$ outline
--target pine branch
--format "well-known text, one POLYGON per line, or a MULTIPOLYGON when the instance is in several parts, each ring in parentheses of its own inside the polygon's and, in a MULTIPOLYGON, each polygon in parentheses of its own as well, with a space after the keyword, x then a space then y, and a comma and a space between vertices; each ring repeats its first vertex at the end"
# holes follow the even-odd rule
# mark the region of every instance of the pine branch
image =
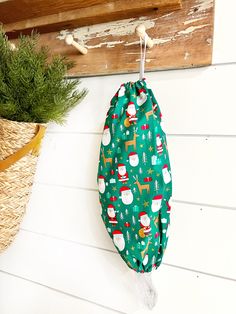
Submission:
POLYGON ((66 79, 66 72, 73 66, 73 62, 69 61, 66 57, 54 56, 50 62, 48 62, 49 51, 47 47, 37 48, 39 34, 33 33, 29 36, 20 36, 17 50, 12 51, 7 37, 0 27, 0 117, 17 121, 44 123, 50 122, 63 123, 69 111, 77 105, 86 95, 88 91, 85 89, 79 90, 77 86, 81 83, 79 79, 66 79))

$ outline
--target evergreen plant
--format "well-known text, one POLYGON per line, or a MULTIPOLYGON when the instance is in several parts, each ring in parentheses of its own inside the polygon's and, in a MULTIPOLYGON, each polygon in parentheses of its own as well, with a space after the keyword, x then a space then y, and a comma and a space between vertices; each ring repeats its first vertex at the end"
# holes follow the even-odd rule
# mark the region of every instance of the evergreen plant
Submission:
POLYGON ((16 50, 12 46, 2 28, 0 30, 0 117, 10 120, 22 122, 27 122, 46 123, 51 122, 64 123, 67 113, 83 99, 87 93, 87 89, 77 90, 80 83, 80 79, 70 79, 66 78, 66 72, 75 65, 65 57, 61 56, 50 57, 48 46, 38 47, 39 34, 33 33, 29 36, 20 35, 16 50))

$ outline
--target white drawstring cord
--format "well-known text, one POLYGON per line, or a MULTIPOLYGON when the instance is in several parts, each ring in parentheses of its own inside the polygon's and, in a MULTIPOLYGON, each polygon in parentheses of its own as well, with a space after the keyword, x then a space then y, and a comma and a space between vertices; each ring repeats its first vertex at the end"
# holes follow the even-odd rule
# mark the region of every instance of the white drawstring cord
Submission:
MULTIPOLYGON (((157 293, 154 285, 152 281, 151 272, 145 273, 136 273, 137 283, 137 289, 139 294, 143 300, 144 304, 151 310, 153 309, 157 302, 157 293)), ((141 81, 144 77, 145 66, 146 54, 147 38, 147 34, 145 34, 144 41, 144 49, 142 49, 142 39, 140 36, 140 67, 139 78, 141 81)))
POLYGON ((139 78, 141 81, 144 77, 145 66, 146 54, 147 38, 147 34, 145 34, 144 39, 144 49, 142 49, 142 39, 140 36, 140 67, 139 78))

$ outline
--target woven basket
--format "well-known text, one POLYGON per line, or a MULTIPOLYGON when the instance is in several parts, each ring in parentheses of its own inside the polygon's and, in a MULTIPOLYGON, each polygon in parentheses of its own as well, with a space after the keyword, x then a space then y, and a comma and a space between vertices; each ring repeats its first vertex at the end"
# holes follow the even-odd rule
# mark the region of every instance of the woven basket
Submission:
POLYGON ((13 240, 19 229, 26 207, 29 197, 37 162, 41 139, 43 138, 46 126, 41 124, 20 122, 11 121, 4 119, 0 119, 0 252, 7 248, 13 240))

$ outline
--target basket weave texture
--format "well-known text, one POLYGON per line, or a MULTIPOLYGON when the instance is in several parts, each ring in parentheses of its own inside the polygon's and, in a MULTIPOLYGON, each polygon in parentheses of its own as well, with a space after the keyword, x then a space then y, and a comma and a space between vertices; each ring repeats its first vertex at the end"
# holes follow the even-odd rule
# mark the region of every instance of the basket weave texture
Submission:
MULTIPOLYGON (((26 209, 36 168, 38 156, 30 152, 29 152, 19 160, 6 169, 0 172, 0 252, 7 248, 10 245, 18 231, 26 209)), ((37 132, 39 124, 35 123, 30 123, 11 121, 4 119, 0 119, 0 161, 5 159, 16 152, 32 140, 37 132)))

